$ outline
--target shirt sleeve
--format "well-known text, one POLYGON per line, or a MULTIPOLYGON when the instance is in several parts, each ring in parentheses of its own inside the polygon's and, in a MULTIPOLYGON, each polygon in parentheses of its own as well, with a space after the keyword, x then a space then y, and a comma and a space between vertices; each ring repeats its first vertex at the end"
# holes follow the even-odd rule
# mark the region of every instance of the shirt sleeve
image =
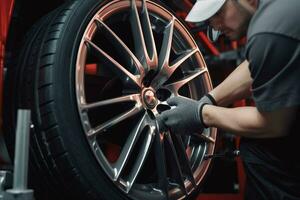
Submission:
POLYGON ((261 33, 252 36, 248 41, 246 49, 246 56, 249 63, 249 68, 253 82, 252 86, 253 98, 257 106, 258 110, 267 112, 277 110, 282 108, 298 106, 300 105, 300 41, 278 34, 265 33, 261 33))

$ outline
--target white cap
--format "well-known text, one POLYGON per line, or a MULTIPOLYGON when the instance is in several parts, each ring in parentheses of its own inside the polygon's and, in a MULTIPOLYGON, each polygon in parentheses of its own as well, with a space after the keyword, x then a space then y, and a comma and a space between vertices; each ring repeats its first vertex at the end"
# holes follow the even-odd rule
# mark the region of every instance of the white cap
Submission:
POLYGON ((197 0, 197 1, 188 14, 185 20, 189 22, 199 22, 204 21, 208 19, 218 12, 218 10, 222 7, 226 0, 197 0))

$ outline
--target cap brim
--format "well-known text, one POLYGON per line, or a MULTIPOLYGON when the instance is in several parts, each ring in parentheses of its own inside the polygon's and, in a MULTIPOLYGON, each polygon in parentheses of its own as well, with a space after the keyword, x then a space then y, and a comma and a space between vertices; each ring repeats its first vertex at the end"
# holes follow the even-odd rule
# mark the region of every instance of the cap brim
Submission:
POLYGON ((210 18, 211 17, 222 7, 226 0, 198 0, 195 4, 191 10, 188 14, 185 20, 188 22, 199 22, 204 21, 210 18))

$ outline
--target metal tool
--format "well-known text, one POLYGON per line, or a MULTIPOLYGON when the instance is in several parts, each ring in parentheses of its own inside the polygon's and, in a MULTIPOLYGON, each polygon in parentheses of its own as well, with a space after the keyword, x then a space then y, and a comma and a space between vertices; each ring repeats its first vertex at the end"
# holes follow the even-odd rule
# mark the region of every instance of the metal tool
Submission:
POLYGON ((232 151, 226 151, 222 153, 207 155, 204 156, 204 160, 212 159, 217 158, 225 157, 228 158, 232 158, 236 157, 240 155, 240 151, 238 150, 234 150, 232 151))

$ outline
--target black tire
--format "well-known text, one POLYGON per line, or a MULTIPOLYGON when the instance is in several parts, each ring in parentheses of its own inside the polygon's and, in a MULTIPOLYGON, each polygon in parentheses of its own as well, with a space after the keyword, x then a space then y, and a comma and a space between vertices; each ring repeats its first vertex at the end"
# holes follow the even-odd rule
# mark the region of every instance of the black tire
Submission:
MULTIPOLYGON (((34 97, 34 80, 31 79, 37 76, 34 74, 36 73, 37 59, 36 58, 40 56, 41 50, 41 44, 44 40, 45 34, 48 30, 48 26, 52 19, 56 16, 59 11, 59 8, 49 13, 33 25, 24 38, 23 47, 12 64, 8 66, 8 72, 5 81, 4 105, 6 105, 4 108, 4 128, 6 133, 5 140, 9 153, 12 159, 14 158, 14 147, 15 137, 14 133, 16 127, 17 109, 32 109, 32 104, 34 97)), ((41 152, 45 145, 38 142, 42 136, 36 133, 35 129, 31 129, 31 135, 29 167, 29 187, 34 189, 35 195, 39 197, 50 197, 56 198, 56 190, 52 187, 48 183, 57 178, 49 171, 51 173, 45 174, 45 169, 50 170, 44 156, 41 152), (39 184, 39 188, 35 186, 39 184)), ((46 199, 48 198, 41 198, 46 199)))
MULTIPOLYGON (((128 195, 115 184, 101 168, 91 149, 91 145, 85 136, 81 117, 78 113, 78 98, 76 92, 76 65, 79 48, 86 28, 96 13, 112 1, 86 0, 74 0, 63 6, 40 21, 30 33, 16 69, 8 72, 10 76, 16 78, 12 82, 8 79, 9 85, 13 85, 15 90, 6 97, 6 102, 13 102, 13 106, 9 107, 5 112, 10 115, 10 120, 15 121, 15 113, 18 108, 29 108, 32 112, 30 171, 29 178, 38 199, 111 199, 115 200, 130 199, 139 199, 139 195, 128 195)), ((207 75, 205 79, 208 86, 201 82, 203 93, 211 88, 207 75)), ((10 132, 14 130, 14 125, 8 121, 10 132)), ((150 195, 145 195, 145 199, 156 199, 150 195)), ((197 189, 193 190, 186 197, 191 196, 197 189)), ((208 147, 209 152, 213 151, 213 147, 208 147)), ((213 130, 211 136, 216 137, 213 130)), ((9 140, 12 145, 13 136, 9 140)), ((176 195, 169 199, 177 199, 176 195)))
MULTIPOLYGON (((53 58, 56 45, 61 36, 66 30, 62 28, 70 17, 75 14, 75 9, 83 2, 75 1, 67 5, 64 5, 60 8, 50 13, 37 22, 26 35, 23 47, 17 60, 16 66, 9 67, 7 79, 5 84, 7 93, 5 93, 4 103, 10 106, 5 106, 4 111, 9 117, 4 117, 5 131, 11 133, 15 132, 16 119, 17 109, 30 109, 32 112, 32 123, 35 128, 31 128, 29 175, 29 186, 34 190, 36 198, 40 200, 61 199, 97 199, 103 195, 91 192, 91 188, 87 186, 79 175, 63 145, 58 141, 62 141, 61 136, 56 133, 57 125, 55 120, 53 120, 53 96, 48 93, 52 88, 52 76, 53 72, 47 73, 53 70, 53 58)), ((6 137, 6 143, 12 158, 14 154, 14 135, 11 134, 6 137)), ((105 184, 102 191, 111 191, 111 188, 105 184)), ((90 6, 100 6, 96 3, 90 1, 90 6)), ((114 196, 113 191, 111 197, 115 199, 120 199, 114 196)), ((82 141, 86 144, 84 138, 81 138, 82 141)), ((82 154, 77 157, 86 157, 82 154)), ((102 179, 104 177, 100 176, 98 178, 102 179)), ((70 45, 74 45, 71 41, 70 45)))

